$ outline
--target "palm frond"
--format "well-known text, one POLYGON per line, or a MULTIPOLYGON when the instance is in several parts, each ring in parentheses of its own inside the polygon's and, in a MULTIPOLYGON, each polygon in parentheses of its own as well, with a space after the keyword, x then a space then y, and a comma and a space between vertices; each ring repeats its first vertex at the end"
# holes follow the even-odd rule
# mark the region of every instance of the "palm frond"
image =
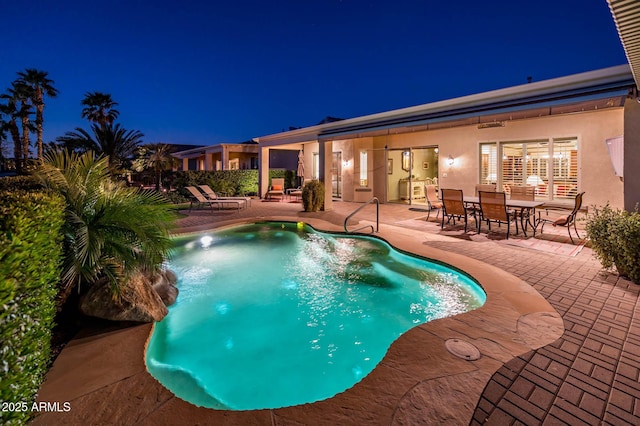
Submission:
POLYGON ((93 282, 102 278, 108 279, 113 289, 118 289, 124 277, 137 269, 153 270, 158 268, 165 260, 170 250, 169 231, 175 218, 173 211, 162 194, 128 187, 110 178, 107 157, 95 157, 92 151, 82 154, 65 151, 51 151, 43 158, 36 172, 48 187, 59 192, 66 200, 66 217, 64 229, 65 259, 63 263, 63 288, 68 289, 85 282, 93 282))

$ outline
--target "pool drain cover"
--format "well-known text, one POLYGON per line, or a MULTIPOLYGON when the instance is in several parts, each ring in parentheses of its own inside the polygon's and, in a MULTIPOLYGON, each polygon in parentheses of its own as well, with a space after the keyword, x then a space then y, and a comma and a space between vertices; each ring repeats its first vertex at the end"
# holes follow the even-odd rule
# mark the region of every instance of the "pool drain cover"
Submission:
POLYGON ((481 356, 480 351, 472 344, 468 342, 458 339, 449 339, 445 341, 445 345, 448 351, 452 354, 460 358, 471 361, 479 359, 481 356))

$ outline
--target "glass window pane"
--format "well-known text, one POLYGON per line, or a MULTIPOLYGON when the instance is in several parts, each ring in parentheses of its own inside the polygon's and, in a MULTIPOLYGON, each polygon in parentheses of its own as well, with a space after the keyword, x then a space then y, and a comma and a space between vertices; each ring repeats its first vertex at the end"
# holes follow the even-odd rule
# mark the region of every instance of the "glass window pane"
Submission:
POLYGON ((368 156, 366 151, 360 151, 360 160, 359 164, 360 170, 360 186, 362 187, 366 187, 368 183, 368 156))
POLYGON ((553 149, 553 192, 554 198, 561 199, 570 199, 574 198, 578 191, 578 148, 576 139, 562 139, 560 140, 554 140, 553 149))
POLYGON ((480 184, 489 184, 496 183, 498 179, 497 168, 497 143, 484 143, 480 145, 480 184))
POLYGON ((313 179, 319 179, 319 154, 317 153, 313 153, 313 176, 312 174, 313 179))
POLYGON ((502 184, 507 186, 516 185, 521 185, 524 183, 523 174, 523 160, 524 144, 520 143, 510 143, 502 145, 502 184))

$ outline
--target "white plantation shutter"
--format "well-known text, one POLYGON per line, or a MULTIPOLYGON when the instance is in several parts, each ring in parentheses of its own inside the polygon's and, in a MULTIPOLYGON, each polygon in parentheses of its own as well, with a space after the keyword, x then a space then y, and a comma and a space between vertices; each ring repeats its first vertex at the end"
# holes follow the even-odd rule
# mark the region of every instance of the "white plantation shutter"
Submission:
POLYGON ((553 146, 553 181, 554 191, 553 193, 554 199, 573 199, 578 192, 578 162, 577 139, 559 139, 554 141, 553 146))

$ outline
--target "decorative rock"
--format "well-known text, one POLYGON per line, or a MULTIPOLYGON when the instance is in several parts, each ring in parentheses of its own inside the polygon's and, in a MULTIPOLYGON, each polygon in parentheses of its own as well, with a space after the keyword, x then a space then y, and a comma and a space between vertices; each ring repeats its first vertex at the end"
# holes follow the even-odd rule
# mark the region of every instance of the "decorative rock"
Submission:
POLYGON ((107 280, 102 280, 96 283, 81 297, 79 308, 83 314, 109 320, 118 321, 147 322, 160 321, 167 315, 168 311, 161 297, 152 287, 150 278, 142 273, 134 273, 127 282, 123 284, 120 293, 120 297, 115 296, 107 280))
POLYGON ((175 284, 177 282, 177 278, 171 270, 164 270, 154 276, 154 279, 152 287, 158 294, 165 305, 166 306, 170 306, 175 302, 179 292, 175 284))
POLYGON ((168 269, 166 269, 161 272, 169 283, 170 284, 173 286, 175 286, 177 282, 177 277, 174 272, 168 269))

